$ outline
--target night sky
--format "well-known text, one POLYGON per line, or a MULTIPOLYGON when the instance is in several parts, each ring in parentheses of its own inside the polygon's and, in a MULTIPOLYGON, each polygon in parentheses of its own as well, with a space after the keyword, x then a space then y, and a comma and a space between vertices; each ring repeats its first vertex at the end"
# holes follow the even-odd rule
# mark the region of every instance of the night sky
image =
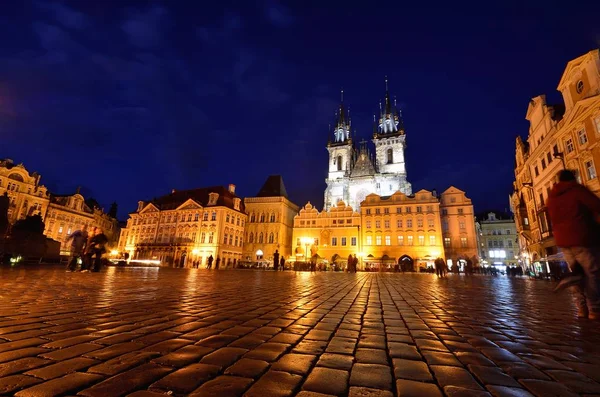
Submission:
POLYGON ((118 201, 120 219, 135 208, 138 200, 147 200, 180 189, 235 183, 241 196, 255 195, 269 174, 282 174, 291 199, 301 206, 309 200, 321 208, 328 162, 325 146, 342 87, 358 138, 371 139, 373 118, 385 93, 384 76, 388 75, 390 91, 402 109, 407 133, 407 173, 415 191, 423 188, 444 191, 450 184, 467 191, 478 210, 507 208, 513 175, 515 136, 527 134, 526 110, 529 98, 546 93, 551 102, 560 100, 555 88, 568 61, 600 45, 600 2, 560 2, 478 2, 474 3, 413 1, 367 2, 205 2, 102 1, 66 2, 18 1, 2 3, 0 26, 0 157, 9 158, 42 175, 42 183, 58 194, 73 193, 78 185, 86 197, 93 196, 107 208, 112 201, 118 201))

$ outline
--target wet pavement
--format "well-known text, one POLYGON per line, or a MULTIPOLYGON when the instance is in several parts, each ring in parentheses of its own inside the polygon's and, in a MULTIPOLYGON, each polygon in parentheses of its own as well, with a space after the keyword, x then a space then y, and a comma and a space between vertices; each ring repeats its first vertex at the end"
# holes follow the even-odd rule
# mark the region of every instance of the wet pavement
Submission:
POLYGON ((294 396, 306 397, 341 396, 557 396, 600 395, 600 322, 577 319, 570 293, 552 294, 552 282, 502 277, 452 275, 443 281, 430 274, 311 273, 177 269, 105 269, 100 273, 65 273, 62 267, 0 268, 0 394, 23 396, 164 396, 294 396))

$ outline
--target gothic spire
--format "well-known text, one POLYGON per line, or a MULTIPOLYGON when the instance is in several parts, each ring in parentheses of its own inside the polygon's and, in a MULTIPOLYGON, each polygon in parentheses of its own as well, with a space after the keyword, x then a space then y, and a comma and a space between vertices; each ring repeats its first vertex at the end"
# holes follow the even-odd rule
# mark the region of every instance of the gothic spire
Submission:
POLYGON ((343 87, 340 92, 340 104, 337 112, 336 113, 336 121, 333 132, 334 136, 334 143, 346 143, 351 141, 351 124, 349 114, 349 109, 347 110, 344 103, 344 92, 343 87))
POLYGON ((385 77, 385 97, 383 107, 380 100, 380 117, 378 125, 374 135, 379 136, 389 134, 404 134, 404 128, 401 113, 397 107, 397 101, 395 95, 393 104, 392 104, 387 75, 385 77))

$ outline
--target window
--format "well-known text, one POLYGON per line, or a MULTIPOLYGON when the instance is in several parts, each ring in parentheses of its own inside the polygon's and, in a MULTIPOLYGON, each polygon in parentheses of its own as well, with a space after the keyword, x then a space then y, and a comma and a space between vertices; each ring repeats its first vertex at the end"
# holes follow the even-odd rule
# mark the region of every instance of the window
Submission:
POLYGON ((542 158, 541 161, 542 169, 544 170, 546 167, 546 163, 545 158, 542 158))
POLYGON ((547 161, 548 165, 551 164, 552 160, 553 160, 552 156, 550 152, 548 152, 547 155, 547 161))
POLYGON ((450 247, 451 243, 451 241, 449 237, 445 237, 444 240, 444 247, 450 247))
POLYGON ((224 242, 222 243, 227 244, 228 239, 228 235, 226 234, 224 234, 224 242))
POLYGON ((397 222, 397 228, 401 228, 403 227, 403 223, 401 219, 398 219, 397 222))
POLYGON ((385 228, 389 229, 390 227, 390 220, 386 220, 388 219, 384 220, 384 224, 385 228))
POLYGON ((213 211, 211 216, 211 220, 214 221, 216 221, 217 214, 216 211, 213 211))
POLYGON ((451 203, 455 203, 456 202, 456 198, 455 197, 451 197, 450 200, 451 203))
POLYGON ((371 209, 366 209, 366 215, 371 215, 371 209))
POLYGON ((584 84, 582 80, 579 80, 576 84, 576 90, 578 94, 580 94, 582 93, 584 88, 584 84))
POLYGON ((394 149, 390 148, 388 149, 387 150, 387 164, 392 164, 393 162, 393 150, 394 149))
POLYGON ((588 180, 595 179, 597 175, 596 174, 595 168, 594 164, 592 160, 585 162, 585 167, 588 179, 588 180))
POLYGON ((371 228, 371 222, 372 221, 368 220, 366 222, 366 228, 371 228))
POLYGON ((399 214, 401 214, 402 213, 401 209, 402 211, 401 207, 397 207, 396 209, 396 213, 399 214))
POLYGON ((366 245, 372 245, 372 236, 367 236, 366 239, 366 245))
POLYGON ((376 188, 379 189, 380 189, 380 183, 376 183, 376 188))
POLYGON ((389 214, 389 208, 385 207, 387 208, 384 208, 384 214, 389 214))
POLYGON ((351 224, 352 223, 352 219, 347 219, 346 222, 346 224, 351 224))
POLYGON ((230 219, 230 215, 228 214, 226 214, 226 223, 229 223, 230 219))
POLYGON ((466 248, 467 246, 467 239, 466 237, 462 237, 460 238, 461 242, 461 246, 462 248, 466 248))
POLYGON ((574 147, 573 142, 571 138, 570 138, 565 141, 565 149, 567 154, 568 154, 574 151, 574 147))
POLYGON ((337 246, 337 237, 332 237, 331 241, 331 245, 333 246, 337 246))
POLYGON ((62 234, 64 225, 60 225, 58 233, 61 234, 62 234))
POLYGON ((421 235, 419 236, 418 237, 418 245, 422 246, 425 245, 425 237, 421 235))
POLYGON ((375 214, 380 214, 380 208, 376 208, 375 210, 375 214))
POLYGON ((434 219, 432 218, 428 218, 428 228, 433 228, 434 226, 434 219))
POLYGON ((351 246, 356 246, 357 244, 357 238, 355 237, 351 237, 351 246))
POLYGON ((426 209, 428 213, 429 212, 433 212, 433 207, 434 206, 428 205, 426 209))
POLYGON ((600 115, 595 117, 594 122, 596 130, 596 132, 600 134, 600 115))
POLYGON ((407 226, 408 228, 412 228, 412 219, 407 219, 407 226))
POLYGON ((342 246, 346 246, 347 244, 347 239, 346 237, 342 237, 341 240, 341 244, 342 246))
POLYGON ((262 214, 260 216, 260 222, 263 223, 265 222, 265 216, 266 215, 262 214))
POLYGON ((462 230, 466 229, 465 223, 464 221, 460 221, 459 224, 459 228, 462 230))
POLYGON ((69 226, 67 231, 67 235, 70 235, 71 233, 71 227, 69 226))
POLYGON ((264 237, 262 232, 261 232, 258 237, 258 243, 262 244, 264 241, 264 237))
POLYGON ((238 236, 235 236, 235 246, 238 246, 238 236))
POLYGON ((272 244, 274 243, 274 234, 271 232, 269 235, 269 243, 272 244))
POLYGON ((537 164, 534 168, 534 170, 535 176, 539 176, 539 170, 537 164))
POLYGON ((412 246, 413 244, 413 236, 407 236, 407 245, 412 246))
POLYGON ((270 217, 270 222, 275 222, 275 214, 271 214, 270 217))
POLYGON ((210 244, 213 243, 214 237, 214 232, 210 232, 209 235, 208 243, 210 244))
POLYGON ((461 208, 458 209, 458 214, 461 215, 463 214, 463 209, 461 208))
POLYGON ((376 236, 376 245, 382 245, 382 240, 381 236, 376 236))
POLYGON ((406 211, 404 212, 408 213, 411 213, 411 207, 406 207, 406 211))
POLYGON ((337 156, 337 161, 336 159, 337 165, 337 171, 341 171, 342 169, 342 156, 337 156))
POLYGON ((379 229, 381 226, 381 222, 380 220, 376 220, 375 223, 375 227, 379 229))
POLYGON ((252 222, 252 223, 256 221, 256 217, 254 213, 252 213, 250 218, 250 222, 252 222))
POLYGON ((199 213, 196 213, 194 218, 194 222, 195 220, 196 222, 199 221, 199 213))
POLYGON ((397 239, 398 242, 397 242, 400 246, 404 245, 404 236, 398 236, 397 239))
POLYGON ((422 228, 423 226, 423 220, 424 219, 421 218, 417 219, 417 226, 418 228, 422 228))
POLYGON ((429 244, 433 246, 434 245, 436 244, 436 240, 435 236, 431 235, 429 237, 429 244))
POLYGON ((584 145, 588 142, 587 135, 584 127, 582 129, 578 131, 578 140, 580 145, 584 145))
POLYGON ((422 211, 422 207, 421 206, 417 206, 416 208, 416 212, 419 213, 423 212, 422 211))

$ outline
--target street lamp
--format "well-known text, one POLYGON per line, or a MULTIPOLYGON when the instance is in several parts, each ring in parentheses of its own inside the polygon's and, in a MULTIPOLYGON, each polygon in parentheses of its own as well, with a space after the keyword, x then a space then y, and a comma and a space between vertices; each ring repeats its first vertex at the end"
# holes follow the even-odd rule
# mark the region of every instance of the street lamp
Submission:
POLYGON ((565 160, 564 157, 564 153, 556 151, 553 154, 553 158, 558 158, 561 160, 562 164, 564 170, 566 170, 565 160))

